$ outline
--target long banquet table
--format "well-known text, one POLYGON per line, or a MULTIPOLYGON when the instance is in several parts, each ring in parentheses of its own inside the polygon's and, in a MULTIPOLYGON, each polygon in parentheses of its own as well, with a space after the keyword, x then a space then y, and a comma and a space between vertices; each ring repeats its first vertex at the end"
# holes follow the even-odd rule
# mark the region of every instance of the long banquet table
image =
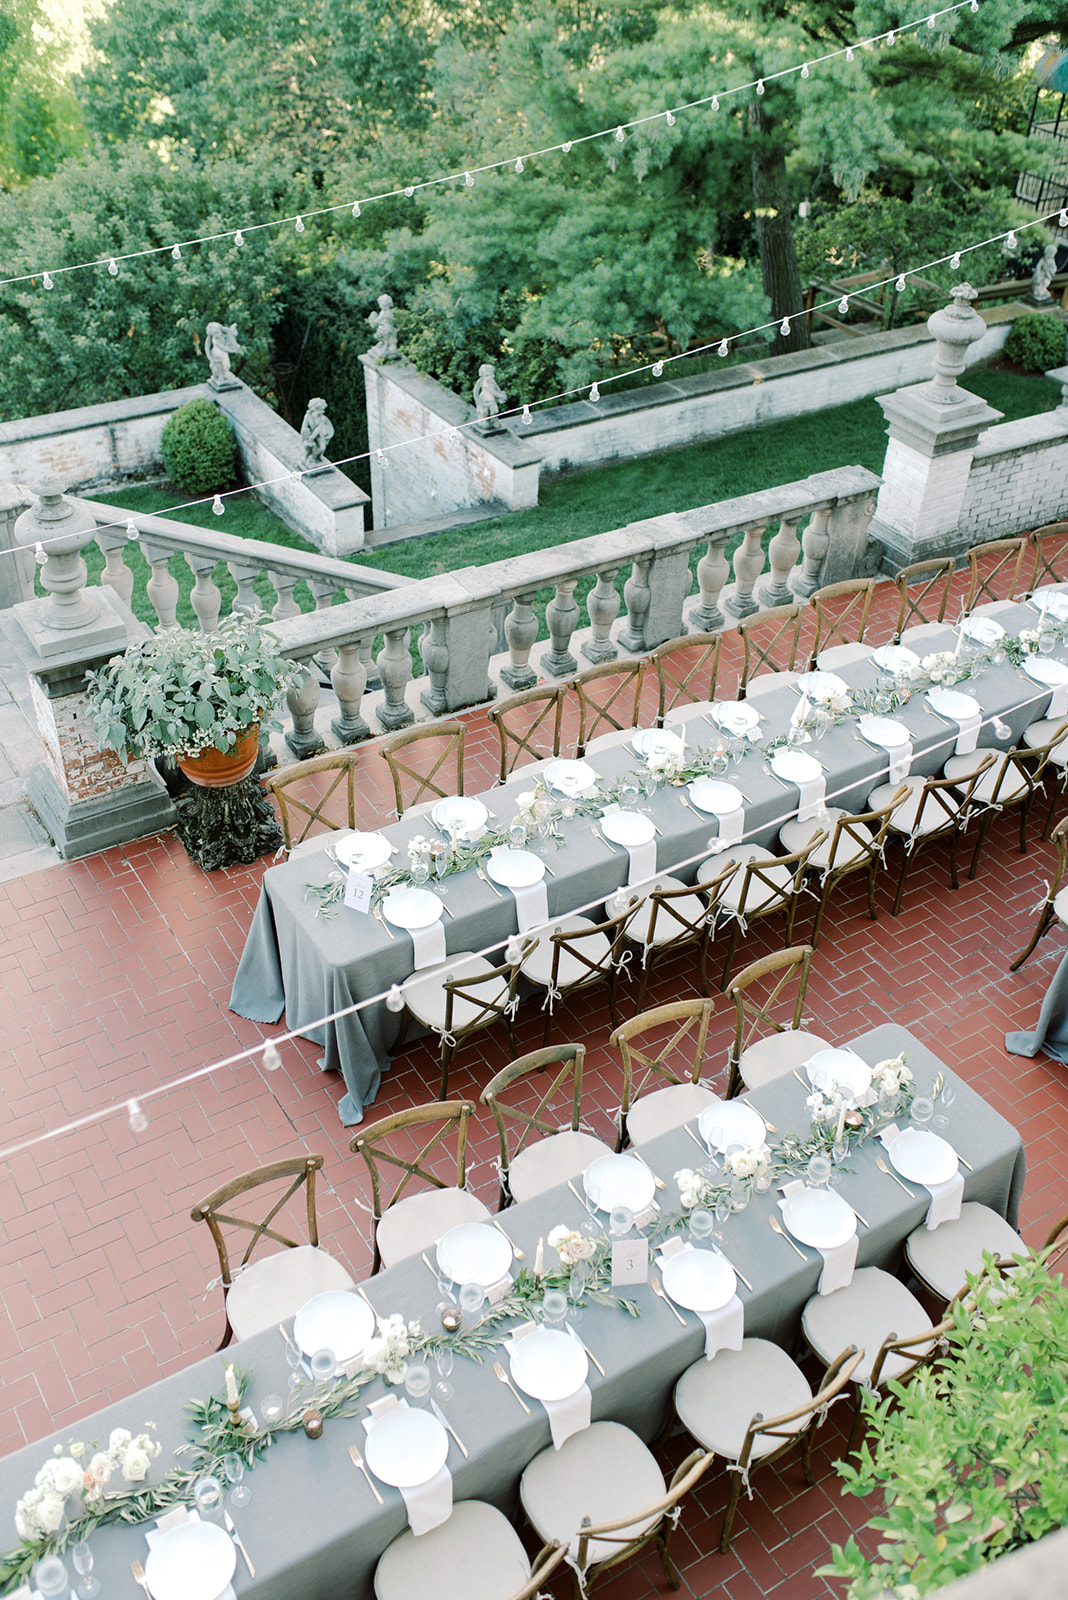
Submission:
MULTIPOLYGON (((335 918, 316 916, 317 902, 307 894, 307 884, 325 882, 331 863, 314 853, 268 870, 232 989, 230 1008, 253 1021, 276 1022, 285 1011, 288 1027, 324 1046, 323 1068, 342 1073, 346 1089, 338 1108, 344 1125, 357 1124, 376 1093, 401 1021, 380 1002, 320 1027, 317 1020, 383 993, 412 974, 411 938, 399 929, 393 939, 377 919, 343 908, 335 918)), ((592 837, 588 820, 578 816, 560 824, 564 843, 548 858, 553 876, 546 879, 549 917, 602 901, 627 880, 628 855, 592 837)), ((499 947, 516 929, 515 903, 506 891, 501 898, 472 871, 446 879, 444 927, 448 954, 499 947)), ((852 718, 829 731, 818 750, 826 773, 827 803, 859 811, 874 788, 887 781, 888 758, 855 737, 852 718)), ((658 829, 657 866, 661 873, 687 862, 678 875, 691 882, 708 840, 719 832, 716 817, 699 817, 682 803, 679 790, 667 786, 649 802, 658 829)), ((1044 715, 1051 693, 1007 663, 959 686, 979 701, 986 719, 1003 718, 1017 740, 1026 726, 1044 715)), ((798 792, 767 773, 760 752, 753 752, 726 776, 746 794, 746 838, 768 846, 798 807, 798 792)), ((908 727, 914 750, 911 772, 929 776, 939 771, 953 751, 955 731, 925 709, 925 697, 918 693, 895 716, 908 727)), ((785 732, 797 703, 796 691, 784 687, 759 696, 763 739, 785 732)), ((506 785, 482 797, 500 825, 506 826, 515 812, 515 797, 530 786, 530 773, 519 769, 506 785)), ((640 765, 629 745, 620 744, 586 755, 600 777, 611 781, 640 765)), ((869 660, 835 670, 852 688, 867 689, 888 681, 869 660)), ((403 858, 408 840, 430 828, 428 818, 408 818, 382 829, 403 858)), ((1010 634, 1037 622, 1034 609, 1009 603, 997 615, 1010 634)), ((717 735, 697 709, 685 720, 686 743, 708 745, 717 735)), ((925 653, 955 647, 956 633, 949 628, 925 642, 925 653)), ((980 745, 1001 748, 989 719, 980 730, 980 745)))
MULTIPOLYGON (((234 1517, 257 1570, 253 1581, 239 1559, 233 1582, 237 1595, 262 1600, 368 1600, 376 1559, 406 1524, 400 1493, 383 1485, 381 1508, 348 1458, 348 1444, 366 1439, 359 1418, 328 1421, 322 1439, 312 1443, 301 1433, 279 1436, 251 1475, 252 1502, 234 1517)), ((666 1422, 675 1380, 703 1351, 704 1329, 694 1313, 685 1313, 685 1327, 645 1285, 626 1291, 642 1308, 637 1320, 611 1307, 587 1307, 580 1335, 605 1368, 604 1378, 591 1366, 592 1420, 618 1419, 652 1441, 666 1422)), ((222 1389, 222 1358, 251 1372, 250 1401, 286 1388, 282 1339, 272 1330, 214 1356, 0 1462, 0 1501, 9 1515, 54 1446, 75 1438, 105 1441, 114 1426, 139 1431, 147 1419, 155 1420, 164 1449, 151 1478, 162 1476, 186 1427, 183 1405, 222 1389)), ((456 1394, 445 1409, 471 1454, 466 1462, 450 1444, 455 1499, 488 1499, 510 1515, 516 1512, 518 1479, 526 1463, 550 1444, 549 1421, 536 1401, 528 1418, 486 1365, 460 1359, 452 1375, 456 1394)), ((747 1332, 791 1347, 804 1303, 815 1292, 822 1262, 812 1250, 806 1263, 767 1226, 777 1194, 774 1190, 725 1223, 727 1253, 753 1284, 752 1293, 739 1282, 747 1332)), ((947 1078, 959 1084, 948 1137, 974 1170, 964 1171, 966 1199, 984 1202, 1015 1224, 1024 1181, 1025 1157, 1017 1131, 947 1068, 947 1078)), ((874 1166, 876 1149, 869 1140, 853 1153, 840 1192, 857 1206, 870 1226, 860 1229, 858 1265, 897 1266, 903 1238, 923 1220, 928 1196, 918 1185, 915 1200, 874 1166)), ((366 1282, 367 1295, 383 1315, 399 1311, 431 1328, 439 1291, 424 1263, 416 1256, 366 1282)), ((121 1525, 99 1530, 92 1542, 103 1593, 115 1600, 136 1593, 129 1564, 146 1558, 144 1528, 121 1525)), ((576 1226, 586 1213, 565 1185, 501 1214, 508 1232, 531 1260, 537 1240, 560 1221, 576 1226)), ((870 1064, 904 1051, 922 1093, 944 1065, 923 1043, 896 1024, 885 1024, 853 1040, 854 1049, 870 1064)), ((659 1201, 668 1213, 680 1209, 673 1173, 700 1158, 687 1132, 681 1127, 643 1146, 643 1154, 667 1184, 659 1201)), ((807 1122, 803 1087, 790 1075, 749 1096, 778 1130, 804 1132, 807 1122)), ((378 1378, 363 1393, 369 1403, 386 1391, 378 1378)))

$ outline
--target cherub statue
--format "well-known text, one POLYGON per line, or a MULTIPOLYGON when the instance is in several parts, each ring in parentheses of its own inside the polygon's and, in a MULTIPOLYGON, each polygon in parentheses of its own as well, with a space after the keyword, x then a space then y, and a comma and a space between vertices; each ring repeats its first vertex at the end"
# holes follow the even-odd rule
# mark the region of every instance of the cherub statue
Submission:
POLYGON ((391 361, 398 358, 397 336, 393 322, 394 308, 391 296, 386 292, 378 296, 379 311, 368 314, 367 320, 378 337, 376 344, 367 352, 372 358, 381 362, 391 361))
POLYGON ((1030 299, 1033 303, 1040 304, 1050 303, 1053 297, 1050 291, 1050 283, 1057 270, 1057 246, 1051 243, 1046 246, 1033 271, 1030 299))
POLYGON ((312 469, 325 465, 325 452, 334 434, 334 428, 326 413, 326 401, 320 398, 312 398, 308 404, 301 429, 301 437, 304 447, 304 469, 312 469))
POLYGON ((507 401, 507 395, 500 387, 495 378, 495 371, 493 363, 485 362, 480 365, 478 378, 473 389, 473 395, 477 419, 481 421, 488 419, 502 410, 507 401))
POLYGON ((237 381, 231 372, 230 354, 243 353, 237 341, 237 324, 227 326, 211 321, 206 328, 204 350, 210 366, 210 382, 213 387, 226 388, 234 386, 237 381))

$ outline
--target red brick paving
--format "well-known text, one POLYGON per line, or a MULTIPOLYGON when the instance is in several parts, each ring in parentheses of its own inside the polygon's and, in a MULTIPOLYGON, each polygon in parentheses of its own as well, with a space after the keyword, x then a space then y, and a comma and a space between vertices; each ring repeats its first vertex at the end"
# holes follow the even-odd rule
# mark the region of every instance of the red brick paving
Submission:
MULTIPOLYGON (((219 1337, 221 1313, 209 1236, 187 1219, 191 1203, 226 1177, 297 1149, 321 1150, 327 1158, 319 1208, 322 1236, 358 1277, 369 1272, 365 1178, 336 1114, 341 1082, 318 1072, 316 1047, 300 1040, 283 1046, 283 1071, 269 1075, 248 1059, 152 1101, 150 1128, 137 1137, 121 1113, 10 1157, 0 1174, 0 1453, 17 1448, 202 1357, 219 1337)), ((255 1044, 272 1033, 227 1011, 229 990, 268 861, 211 875, 194 866, 168 834, 0 885, 0 1098, 5 1146, 90 1114, 255 1044)), ((1043 811, 1036 806, 1029 856, 1019 857, 1011 818, 992 830, 978 879, 950 894, 945 849, 926 852, 911 876, 901 917, 890 916, 890 879, 878 887, 879 922, 869 923, 862 884, 846 882, 833 898, 812 970, 808 1008, 823 1033, 842 1040, 890 1018, 915 1031, 1021 1130, 1030 1166, 1021 1232, 1034 1245, 1068 1209, 1068 1077, 1057 1062, 1009 1057, 1002 1042, 1006 1029, 1029 1025, 1065 946, 1055 930, 1016 976, 1006 967, 1027 939, 1054 857, 1036 838, 1043 811)), ((673 1546, 685 1595, 804 1600, 841 1591, 812 1570, 868 1513, 860 1501, 840 1498, 830 1465, 843 1445, 846 1407, 839 1407, 816 1450, 818 1487, 807 1490, 793 1456, 763 1470, 739 1508, 732 1552, 715 1553, 727 1481, 715 1467, 692 1498, 673 1546)), ((590 1122, 607 1137, 618 1098, 619 1066, 603 1045, 608 1023, 600 996, 565 1012, 573 1035, 586 1035, 590 1122)), ((381 1114, 435 1097, 436 1053, 420 1041, 389 1072, 375 1110, 381 1114)), ((453 1068, 451 1092, 473 1096, 505 1059, 505 1040, 490 1031, 470 1042, 453 1068)), ((488 786, 496 772, 496 738, 483 712, 469 717, 467 792, 488 786)), ((605 1600, 629 1600, 666 1587, 654 1554, 602 1584, 605 1600)), ((694 990, 697 964, 685 955, 656 969, 647 1007, 694 990)), ((385 818, 391 804, 383 762, 371 750, 361 757, 359 782, 366 812, 385 818)), ((494 1130, 482 1117, 473 1142, 473 1187, 495 1205, 494 1130)), ((779 925, 758 923, 740 946, 740 961, 777 946, 779 925)), ((869 642, 886 642, 897 610, 888 587, 881 588, 869 642)), ((518 1021, 521 1050, 541 1044, 541 1015, 531 1003, 518 1021)), ((721 1005, 713 1045, 724 1055, 732 1023, 721 1005)), ((730 654, 725 650, 720 692, 732 688, 730 654)), ((686 1452, 678 1438, 665 1452, 672 1463, 686 1452)), ((811 908, 798 920, 798 938, 810 927, 811 908)))

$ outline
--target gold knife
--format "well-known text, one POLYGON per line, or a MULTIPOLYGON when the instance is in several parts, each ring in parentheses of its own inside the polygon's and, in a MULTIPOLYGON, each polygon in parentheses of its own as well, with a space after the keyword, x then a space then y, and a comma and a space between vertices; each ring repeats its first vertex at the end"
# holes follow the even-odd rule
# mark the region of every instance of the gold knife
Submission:
POLYGON ((452 1437, 465 1459, 469 1459, 469 1452, 446 1415, 437 1401, 431 1396, 431 1408, 434 1415, 452 1437))
POLYGON ((224 1521, 227 1529, 234 1543, 240 1551, 247 1567, 250 1577, 255 1578, 255 1568, 249 1556, 246 1548, 237 1530, 229 1511, 224 1508, 224 1521))

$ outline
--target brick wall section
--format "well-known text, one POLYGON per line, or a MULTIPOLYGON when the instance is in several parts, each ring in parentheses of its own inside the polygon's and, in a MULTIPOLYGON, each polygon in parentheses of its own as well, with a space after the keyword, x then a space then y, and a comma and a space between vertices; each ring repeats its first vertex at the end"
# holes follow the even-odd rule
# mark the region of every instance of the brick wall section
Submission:
POLYGON ((144 778, 146 773, 146 762, 132 760, 125 767, 116 752, 99 750, 86 713, 86 696, 81 692, 53 700, 47 698, 37 679, 31 674, 28 681, 48 764, 57 782, 71 803, 102 798, 144 778))
POLYGON ((160 442, 163 429, 172 412, 191 399, 207 392, 202 385, 153 395, 143 396, 0 424, 0 477, 34 486, 46 473, 55 473, 68 488, 83 490, 129 477, 146 476, 160 471, 160 442))
POLYGON ((975 446, 969 482, 958 527, 967 544, 1016 534, 1064 517, 1068 504, 1068 407, 1062 406, 1053 412, 991 427, 975 446))

